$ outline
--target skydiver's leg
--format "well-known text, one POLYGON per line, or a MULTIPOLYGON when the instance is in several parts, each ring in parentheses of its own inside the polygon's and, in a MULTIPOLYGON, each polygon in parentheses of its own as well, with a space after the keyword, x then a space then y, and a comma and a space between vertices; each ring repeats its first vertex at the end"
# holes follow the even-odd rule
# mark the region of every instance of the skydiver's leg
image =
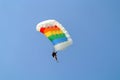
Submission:
POLYGON ((57 60, 57 56, 55 56, 56 62, 57 60))
POLYGON ((54 57, 57 62, 59 62, 57 58, 57 55, 54 57))

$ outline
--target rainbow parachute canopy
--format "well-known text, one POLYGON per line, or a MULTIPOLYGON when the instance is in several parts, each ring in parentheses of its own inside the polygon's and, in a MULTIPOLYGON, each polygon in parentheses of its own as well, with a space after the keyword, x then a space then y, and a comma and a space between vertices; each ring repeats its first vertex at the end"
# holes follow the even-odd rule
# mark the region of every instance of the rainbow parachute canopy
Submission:
POLYGON ((69 34, 61 24, 55 20, 45 20, 47 21, 43 21, 37 24, 36 29, 38 31, 45 35, 52 43, 54 45, 55 51, 59 51, 64 49, 71 45, 72 44, 72 40, 69 34))

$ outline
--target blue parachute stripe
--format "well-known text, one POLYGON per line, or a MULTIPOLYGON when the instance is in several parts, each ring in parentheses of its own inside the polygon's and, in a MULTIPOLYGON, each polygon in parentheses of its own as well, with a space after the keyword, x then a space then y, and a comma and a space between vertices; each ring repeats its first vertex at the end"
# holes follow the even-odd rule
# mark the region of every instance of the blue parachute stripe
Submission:
POLYGON ((59 44, 59 43, 67 41, 67 38, 65 37, 63 38, 59 38, 52 41, 53 45, 59 44))

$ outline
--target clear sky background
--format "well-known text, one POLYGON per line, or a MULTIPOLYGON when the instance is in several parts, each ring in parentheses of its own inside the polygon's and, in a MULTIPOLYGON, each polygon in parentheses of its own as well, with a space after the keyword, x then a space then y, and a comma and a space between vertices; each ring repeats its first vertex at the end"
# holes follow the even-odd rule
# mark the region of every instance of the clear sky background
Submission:
POLYGON ((120 80, 120 0, 0 0, 0 80, 120 80), (70 34, 73 40, 73 45, 72 45, 63 51, 59 52, 58 54, 59 62, 61 63, 56 63, 53 59, 51 55, 53 48, 52 44, 45 36, 40 33, 36 31, 36 24, 47 19, 55 19, 61 23, 67 29, 70 34))

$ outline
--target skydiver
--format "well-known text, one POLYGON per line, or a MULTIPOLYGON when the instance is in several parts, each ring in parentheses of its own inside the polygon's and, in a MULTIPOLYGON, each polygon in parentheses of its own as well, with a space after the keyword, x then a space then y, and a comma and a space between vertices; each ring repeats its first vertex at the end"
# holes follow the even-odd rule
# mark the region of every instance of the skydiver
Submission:
POLYGON ((57 52, 53 51, 52 53, 52 57, 58 62, 57 56, 57 52))

